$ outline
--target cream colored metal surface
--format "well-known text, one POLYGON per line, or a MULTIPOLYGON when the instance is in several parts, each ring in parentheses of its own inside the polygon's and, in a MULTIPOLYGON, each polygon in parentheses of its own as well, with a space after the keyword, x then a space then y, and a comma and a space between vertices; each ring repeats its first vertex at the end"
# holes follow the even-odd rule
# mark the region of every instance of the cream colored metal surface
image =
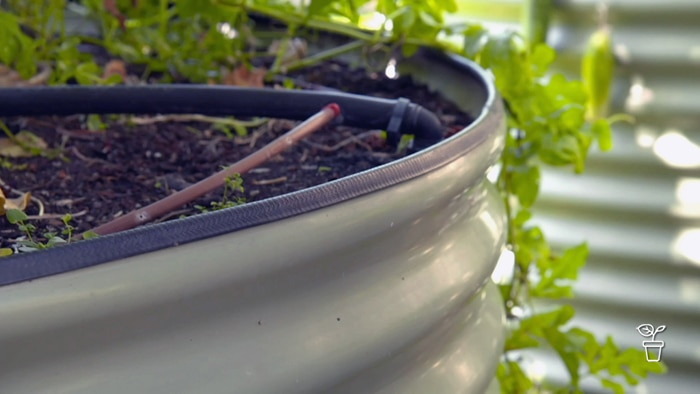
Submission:
MULTIPOLYGON (((417 178, 342 203, 272 223, 197 242, 27 282, 0 287, 0 393, 306 393, 310 392, 481 393, 491 384, 503 344, 503 312, 499 295, 489 278, 504 242, 504 213, 496 190, 485 179, 486 170, 497 160, 503 141, 504 124, 500 104, 490 108, 469 108, 482 118, 470 127, 471 149, 449 164, 417 178)), ((453 88, 457 93, 475 83, 467 80, 453 88)))
MULTIPOLYGON (((643 339, 634 329, 641 323, 665 324, 668 328, 656 338, 664 341, 663 359, 671 369, 666 376, 653 376, 634 393, 696 393, 700 384, 700 218, 700 22, 700 0, 649 1, 641 0, 609 0, 608 5, 617 51, 623 62, 618 68, 614 94, 614 105, 617 111, 628 111, 638 119, 635 125, 617 125, 615 129, 615 148, 611 153, 592 153, 587 172, 579 177, 564 171, 549 171, 543 176, 542 193, 537 215, 551 241, 562 248, 587 239, 592 251, 589 264, 582 272, 575 303, 578 311, 576 322, 592 328, 600 335, 612 334, 621 345, 642 349, 643 339)), ((573 76, 577 76, 583 46, 595 26, 595 0, 557 0, 556 21, 549 41, 560 51, 559 69, 573 76)), ((487 1, 469 0, 482 18, 504 22, 517 22, 520 0, 494 2, 511 10, 501 19, 482 5, 487 1)), ((550 355, 542 355, 548 374, 562 380, 567 374, 550 355)), ((596 386, 587 384, 584 392, 599 392, 596 386)))
POLYGON ((481 183, 462 195, 463 183, 452 180, 455 173, 465 175, 469 166, 462 160, 428 177, 398 186, 394 192, 373 194, 327 212, 323 210, 288 220, 185 246, 27 283, 0 288, 0 392, 17 393, 65 392, 85 393, 150 392, 186 393, 275 392, 310 392, 359 384, 402 393, 406 387, 437 387, 439 392, 454 392, 461 387, 482 388, 489 382, 502 342, 500 304, 494 290, 475 292, 487 281, 501 241, 502 212, 498 206, 485 206, 486 199, 495 199, 494 191, 481 183), (451 191, 443 197, 429 198, 430 190, 451 191), (386 198, 398 197, 391 209, 384 209, 386 198), (426 236, 426 228, 434 229, 436 236, 426 236), (418 212, 410 207, 415 203, 422 205, 418 212), (349 244, 340 238, 357 240, 349 244))

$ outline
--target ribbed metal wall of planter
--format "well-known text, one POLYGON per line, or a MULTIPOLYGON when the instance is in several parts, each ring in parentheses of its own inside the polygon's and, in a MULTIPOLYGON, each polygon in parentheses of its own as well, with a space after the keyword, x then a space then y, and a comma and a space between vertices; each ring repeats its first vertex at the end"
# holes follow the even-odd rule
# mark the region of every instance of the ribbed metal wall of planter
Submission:
MULTIPOLYGON (((586 173, 580 177, 564 172, 547 172, 544 177, 538 219, 555 245, 564 247, 587 239, 592 252, 589 264, 583 271, 577 292, 578 323, 594 329, 599 334, 612 334, 621 345, 642 349, 642 338, 635 329, 641 323, 665 324, 668 328, 656 338, 666 342, 662 355, 670 370, 666 376, 651 376, 638 393, 696 393, 700 383, 700 25, 700 2, 693 0, 648 1, 640 0, 607 0, 615 43, 625 63, 618 68, 614 104, 615 110, 632 113, 637 120, 635 125, 618 125, 615 130, 615 148, 611 153, 593 153, 586 173)), ((557 1, 556 18, 550 41, 562 54, 558 65, 559 69, 577 76, 584 44, 595 26, 595 10, 598 0, 557 1)), ((489 1, 468 1, 468 8, 481 18, 505 22, 516 22, 522 1, 489 1), (500 17, 493 10, 500 10, 505 17, 500 17)), ((553 374, 558 378, 566 377, 562 368, 554 368, 553 374)), ((587 386, 586 392, 596 392, 595 386, 587 386)))
POLYGON ((300 192, 177 221, 163 223, 52 249, 0 260, 0 282, 41 272, 43 266, 64 267, 66 272, 0 287, 0 393, 307 393, 311 392, 354 393, 432 393, 483 392, 493 379, 503 344, 504 317, 500 295, 489 279, 504 242, 504 211, 497 192, 484 176, 500 155, 505 129, 502 105, 486 75, 469 63, 416 58, 411 70, 438 84, 478 120, 451 139, 393 163, 300 192), (87 261, 100 263, 87 268, 74 269, 87 261))

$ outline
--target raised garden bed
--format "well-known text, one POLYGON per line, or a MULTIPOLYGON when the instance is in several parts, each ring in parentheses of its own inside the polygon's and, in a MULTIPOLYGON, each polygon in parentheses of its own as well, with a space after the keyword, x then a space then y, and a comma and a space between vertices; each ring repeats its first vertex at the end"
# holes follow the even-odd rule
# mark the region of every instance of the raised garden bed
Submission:
MULTIPOLYGON (((65 227, 60 217, 71 212, 76 232, 84 232, 134 209, 145 206, 206 177, 219 169, 241 159, 290 129, 299 122, 276 119, 257 121, 260 127, 250 127, 246 135, 233 135, 236 131, 231 127, 225 132, 216 129, 216 124, 197 122, 195 117, 177 116, 103 117, 107 125, 104 131, 91 131, 86 128, 85 116, 53 117, 16 117, 3 119, 15 133, 27 129, 48 144, 45 154, 13 159, 13 165, 0 169, 1 186, 9 196, 28 191, 35 197, 27 212, 36 228, 36 239, 42 241, 41 233, 60 233, 65 227)), ((243 192, 220 190, 179 209, 161 220, 196 214, 211 209, 211 202, 244 200, 256 201, 317 185, 375 167, 405 156, 406 150, 388 143, 382 130, 368 130, 342 126, 328 126, 260 167, 243 176, 243 192)), ((444 124, 447 136, 471 123, 470 117, 445 98, 405 75, 392 79, 380 73, 354 68, 340 62, 327 62, 292 77, 297 84, 385 98, 406 98, 434 112, 444 124)), ((0 224, 0 247, 17 247, 17 241, 26 239, 26 233, 4 219, 0 224)))
MULTIPOLYGON (((451 137, 410 155, 396 155, 378 140, 350 143, 332 153, 304 142, 286 154, 298 157, 273 164, 288 180, 270 185, 253 184, 278 174, 253 171, 245 181, 250 202, 231 208, 140 227, 124 232, 0 259, 0 312, 5 322, 0 328, 0 392, 40 392, 49 389, 78 393, 159 392, 373 392, 383 390, 398 392, 483 392, 493 381, 504 340, 502 299, 489 279, 504 242, 505 216, 500 196, 485 175, 498 159, 504 140, 505 120, 502 106, 488 78, 473 62, 426 52, 400 64, 400 71, 430 84, 459 105, 460 112, 419 88, 416 96, 396 90, 440 114, 451 137), (294 172, 313 174, 311 186, 289 193, 282 189, 294 172), (252 193, 267 186, 278 186, 275 196, 252 193), (298 162, 319 166, 309 171, 298 162)), ((112 153, 118 150, 110 132, 143 143, 143 135, 166 140, 180 134, 163 132, 183 125, 163 124, 160 133, 150 124, 142 134, 116 126, 103 134, 81 132, 67 140, 71 144, 83 144, 71 161, 40 159, 71 167, 96 168, 105 162, 127 164, 98 154, 108 141, 112 153)), ((192 165, 190 183, 222 163, 232 163, 227 151, 246 146, 239 137, 227 140, 212 133, 205 144, 170 142, 186 151, 194 149, 205 162, 192 165), (207 146, 220 149, 219 155, 204 156, 207 146)), ((162 142, 156 142, 143 162, 165 165, 163 176, 174 173, 162 142)), ((309 141, 329 146, 349 138, 341 134, 319 133, 309 141)), ((315 83, 359 86, 345 70, 325 82, 308 78, 315 83)), ((138 181, 140 189, 167 194, 150 174, 138 181)), ((122 197, 106 195, 102 206, 124 203, 122 197)), ((131 171, 127 178, 138 178, 132 155, 125 155, 131 171)), ((68 199, 86 197, 81 203, 91 204, 86 187, 68 199)), ((49 139, 58 133, 37 127, 36 132, 49 139)), ((93 194, 108 189, 125 194, 126 189, 97 187, 93 194)), ((104 182, 112 172, 95 177, 104 182)), ((108 218, 125 207, 106 212, 108 218)), ((368 85, 382 85, 370 77, 368 85)), ((367 130, 353 130, 355 137, 367 130)), ((184 137, 198 134, 185 130, 184 137)))

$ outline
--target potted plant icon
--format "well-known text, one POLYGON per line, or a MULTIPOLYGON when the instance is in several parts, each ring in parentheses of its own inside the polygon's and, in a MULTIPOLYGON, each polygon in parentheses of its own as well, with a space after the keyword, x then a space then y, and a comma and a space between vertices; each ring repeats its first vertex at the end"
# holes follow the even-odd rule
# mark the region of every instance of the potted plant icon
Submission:
POLYGON ((646 353, 646 360, 649 362, 660 362, 662 350, 665 345, 664 341, 656 341, 655 336, 659 333, 665 331, 666 327, 665 325, 660 325, 655 329, 653 325, 649 324, 642 324, 637 327, 637 331, 644 337, 648 338, 651 337, 651 341, 643 341, 643 345, 646 353))

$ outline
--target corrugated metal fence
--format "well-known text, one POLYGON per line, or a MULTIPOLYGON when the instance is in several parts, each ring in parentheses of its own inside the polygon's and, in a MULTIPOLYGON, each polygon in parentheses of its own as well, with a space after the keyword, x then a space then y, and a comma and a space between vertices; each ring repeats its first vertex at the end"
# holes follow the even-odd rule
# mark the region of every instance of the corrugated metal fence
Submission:
MULTIPOLYGON (((564 247, 587 239, 591 248, 591 256, 577 287, 577 323, 593 329, 599 335, 612 334, 622 346, 642 348, 643 337, 635 331, 639 324, 667 325, 667 329, 655 339, 665 341, 662 357, 669 367, 668 375, 651 377, 636 393, 697 393, 700 386, 700 0, 613 0, 607 2, 617 51, 623 63, 618 67, 614 93, 614 110, 632 113, 636 119, 635 125, 616 125, 613 152, 592 154, 585 175, 577 176, 561 171, 549 171, 544 175, 538 217, 553 245, 564 247)), ((584 44, 596 26, 595 10, 599 1, 587 0, 558 1, 550 43, 561 52, 558 69, 577 76, 584 44)), ((511 23, 519 15, 520 1, 470 0, 466 11, 481 18, 511 23)), ((563 378, 565 372, 546 363, 551 374, 563 378)), ((598 392, 593 385, 585 392, 598 392)))

